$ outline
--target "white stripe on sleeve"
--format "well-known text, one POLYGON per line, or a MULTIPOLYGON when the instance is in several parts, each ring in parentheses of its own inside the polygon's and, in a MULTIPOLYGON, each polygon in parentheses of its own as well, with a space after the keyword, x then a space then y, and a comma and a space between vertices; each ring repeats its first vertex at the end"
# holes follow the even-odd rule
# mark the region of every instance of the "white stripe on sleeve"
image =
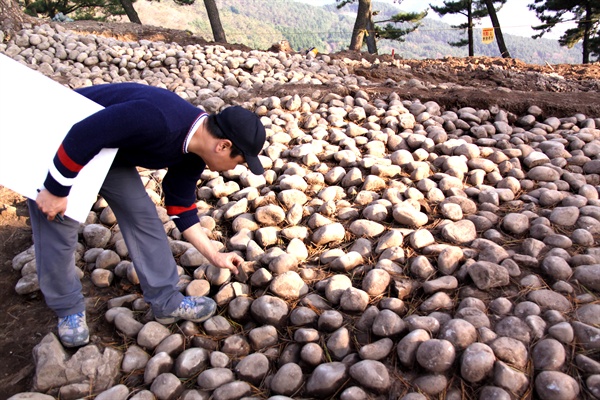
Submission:
POLYGON ((75 178, 69 178, 65 177, 58 171, 53 163, 52 163, 49 169, 50 174, 57 182, 63 186, 69 187, 73 185, 74 179, 75 178))

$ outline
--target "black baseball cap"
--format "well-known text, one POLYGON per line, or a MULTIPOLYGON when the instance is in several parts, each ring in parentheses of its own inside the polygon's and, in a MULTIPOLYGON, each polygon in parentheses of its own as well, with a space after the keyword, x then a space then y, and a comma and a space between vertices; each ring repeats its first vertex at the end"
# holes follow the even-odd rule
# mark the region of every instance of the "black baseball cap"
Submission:
POLYGON ((222 132, 224 137, 230 140, 242 153, 248 166, 253 173, 259 175, 264 173, 264 169, 258 157, 258 155, 262 149, 266 138, 265 128, 256 114, 239 106, 232 106, 226 108, 215 116, 215 123, 222 132))

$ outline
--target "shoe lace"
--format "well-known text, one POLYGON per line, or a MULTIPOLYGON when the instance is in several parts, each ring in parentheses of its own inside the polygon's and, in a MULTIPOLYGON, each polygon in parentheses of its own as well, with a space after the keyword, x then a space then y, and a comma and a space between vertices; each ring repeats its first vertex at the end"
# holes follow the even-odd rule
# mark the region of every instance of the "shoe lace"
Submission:
POLYGON ((181 307, 182 309, 187 310, 192 309, 196 304, 196 302, 192 300, 192 299, 188 297, 184 297, 183 301, 182 299, 181 307))
POLYGON ((80 323, 80 321, 83 317, 83 312, 73 314, 65 317, 61 319, 60 326, 65 326, 65 325, 69 328, 73 329, 78 327, 80 323))

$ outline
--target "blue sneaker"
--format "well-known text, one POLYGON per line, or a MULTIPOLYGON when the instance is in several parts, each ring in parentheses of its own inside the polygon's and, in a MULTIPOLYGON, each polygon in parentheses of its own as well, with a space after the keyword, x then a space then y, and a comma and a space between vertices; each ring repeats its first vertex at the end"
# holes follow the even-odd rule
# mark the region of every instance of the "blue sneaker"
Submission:
POLYGON ((70 315, 65 317, 59 317, 58 324, 58 333, 60 340, 65 347, 77 347, 85 345, 89 343, 89 330, 86 321, 86 313, 84 311, 79 313, 70 315))
POLYGON ((216 311, 217 307, 215 302, 211 298, 200 296, 186 296, 182 301, 177 309, 169 315, 162 317, 155 317, 155 320, 163 325, 170 324, 182 319, 194 322, 203 322, 212 316, 216 311))

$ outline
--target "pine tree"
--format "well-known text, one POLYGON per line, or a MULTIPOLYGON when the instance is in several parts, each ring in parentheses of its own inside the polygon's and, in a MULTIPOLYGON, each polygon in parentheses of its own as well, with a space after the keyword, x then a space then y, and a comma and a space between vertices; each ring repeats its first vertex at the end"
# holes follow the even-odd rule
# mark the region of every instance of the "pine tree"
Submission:
POLYGON ((341 8, 348 4, 358 2, 357 16, 352 34, 351 41, 349 49, 353 51, 360 51, 364 40, 366 39, 369 53, 373 54, 377 54, 376 38, 380 38, 400 41, 404 41, 404 36, 417 29, 422 19, 427 15, 426 11, 419 13, 411 13, 401 12, 388 19, 379 21, 373 21, 373 16, 378 14, 372 11, 372 7, 371 0, 336 0, 338 3, 337 7, 341 8), (405 24, 410 24, 404 27, 398 28, 396 24, 405 24), (382 28, 376 24, 388 23, 382 28))
POLYGON ((133 0, 32 0, 24 2, 24 12, 29 15, 36 17, 46 17, 53 18, 58 15, 73 17, 73 19, 105 20, 107 15, 127 15, 131 22, 141 24, 140 19, 132 3, 133 0))
MULTIPOLYGON (((449 14, 461 14, 467 17, 467 21, 462 24, 452 26, 453 28, 464 29, 467 31, 467 39, 463 39, 456 42, 449 42, 450 45, 458 47, 468 46, 469 57, 474 55, 474 38, 473 29, 476 21, 489 15, 486 1, 482 0, 457 0, 453 1, 449 0, 444 0, 444 6, 434 6, 430 4, 430 6, 438 15, 443 16, 449 14)), ((506 0, 493 0, 492 3, 499 3, 499 7, 494 10, 498 11, 506 2, 506 0)))
POLYGON ((600 0, 534 0, 534 3, 529 5, 529 9, 535 11, 537 16, 543 24, 531 27, 535 30, 541 31, 532 38, 539 38, 551 30, 558 24, 568 21, 575 21, 577 24, 575 28, 567 29, 563 35, 559 38, 560 45, 571 48, 577 43, 582 41, 583 50, 582 61, 585 64, 590 63, 590 56, 595 56, 600 61, 600 0))

